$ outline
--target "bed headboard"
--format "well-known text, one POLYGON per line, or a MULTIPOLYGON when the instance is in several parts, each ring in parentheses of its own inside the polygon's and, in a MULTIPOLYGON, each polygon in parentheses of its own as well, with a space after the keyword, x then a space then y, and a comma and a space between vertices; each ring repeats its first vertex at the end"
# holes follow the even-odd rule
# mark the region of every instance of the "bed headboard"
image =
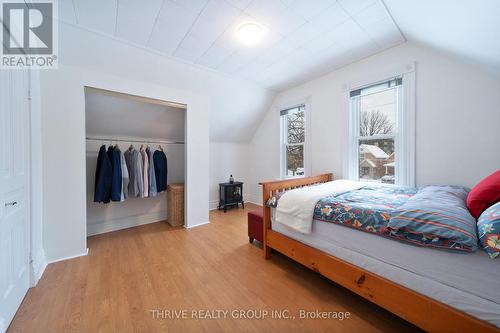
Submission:
POLYGON ((315 176, 282 180, 260 182, 259 185, 262 185, 263 197, 262 195, 263 215, 263 240, 264 256, 268 259, 270 251, 266 244, 267 230, 271 228, 271 209, 266 206, 267 200, 276 194, 276 193, 310 185, 327 182, 333 180, 333 173, 326 173, 315 176))
POLYGON ((259 185, 262 185, 265 190, 274 192, 278 192, 295 188, 312 185, 314 184, 327 182, 333 180, 333 173, 326 173, 318 175, 308 177, 280 180, 268 181, 260 182, 259 185))

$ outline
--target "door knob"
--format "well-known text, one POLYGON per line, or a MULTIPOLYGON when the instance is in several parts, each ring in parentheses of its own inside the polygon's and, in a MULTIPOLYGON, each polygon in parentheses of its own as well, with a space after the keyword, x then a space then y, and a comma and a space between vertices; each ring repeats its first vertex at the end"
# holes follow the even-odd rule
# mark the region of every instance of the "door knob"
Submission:
POLYGON ((10 206, 15 206, 17 203, 17 201, 11 201, 13 202, 9 202, 5 203, 5 207, 10 206))

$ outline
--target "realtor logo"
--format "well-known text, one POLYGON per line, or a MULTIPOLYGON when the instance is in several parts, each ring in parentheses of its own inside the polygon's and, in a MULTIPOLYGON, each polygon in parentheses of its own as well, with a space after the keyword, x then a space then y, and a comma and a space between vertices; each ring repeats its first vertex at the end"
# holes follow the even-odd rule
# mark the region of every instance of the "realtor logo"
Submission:
POLYGON ((49 0, 41 1, 35 1, 27 3, 21 0, 2 1, 1 19, 2 27, 2 41, 1 68, 57 68, 57 3, 49 0))

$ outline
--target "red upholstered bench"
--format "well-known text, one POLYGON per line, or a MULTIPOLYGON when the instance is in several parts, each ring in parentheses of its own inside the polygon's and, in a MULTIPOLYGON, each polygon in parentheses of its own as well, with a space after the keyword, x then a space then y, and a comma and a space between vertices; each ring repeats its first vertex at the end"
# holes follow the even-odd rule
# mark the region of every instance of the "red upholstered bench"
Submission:
POLYGON ((255 239, 261 242, 263 241, 263 211, 264 210, 260 209, 259 210, 255 210, 248 213, 248 235, 250 243, 252 243, 254 239, 255 239))

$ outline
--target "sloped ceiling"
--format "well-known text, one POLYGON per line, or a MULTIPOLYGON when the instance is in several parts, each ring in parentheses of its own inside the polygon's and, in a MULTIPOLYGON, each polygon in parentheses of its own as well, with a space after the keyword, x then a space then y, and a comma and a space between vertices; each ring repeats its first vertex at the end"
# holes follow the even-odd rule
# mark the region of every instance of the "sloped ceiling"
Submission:
POLYGON ((500 71, 500 0, 384 0, 389 11, 407 39, 412 41, 475 61, 492 67, 500 71))
POLYGON ((313 76, 342 66, 401 43, 404 39, 381 0, 150 0, 146 1, 128 0, 59 0, 61 20, 148 48, 176 58, 213 69, 236 77, 253 81, 273 90, 281 90, 309 79, 313 76), (245 23, 256 23, 264 29, 263 40, 255 47, 246 46, 239 42, 236 35, 238 28, 245 23))

